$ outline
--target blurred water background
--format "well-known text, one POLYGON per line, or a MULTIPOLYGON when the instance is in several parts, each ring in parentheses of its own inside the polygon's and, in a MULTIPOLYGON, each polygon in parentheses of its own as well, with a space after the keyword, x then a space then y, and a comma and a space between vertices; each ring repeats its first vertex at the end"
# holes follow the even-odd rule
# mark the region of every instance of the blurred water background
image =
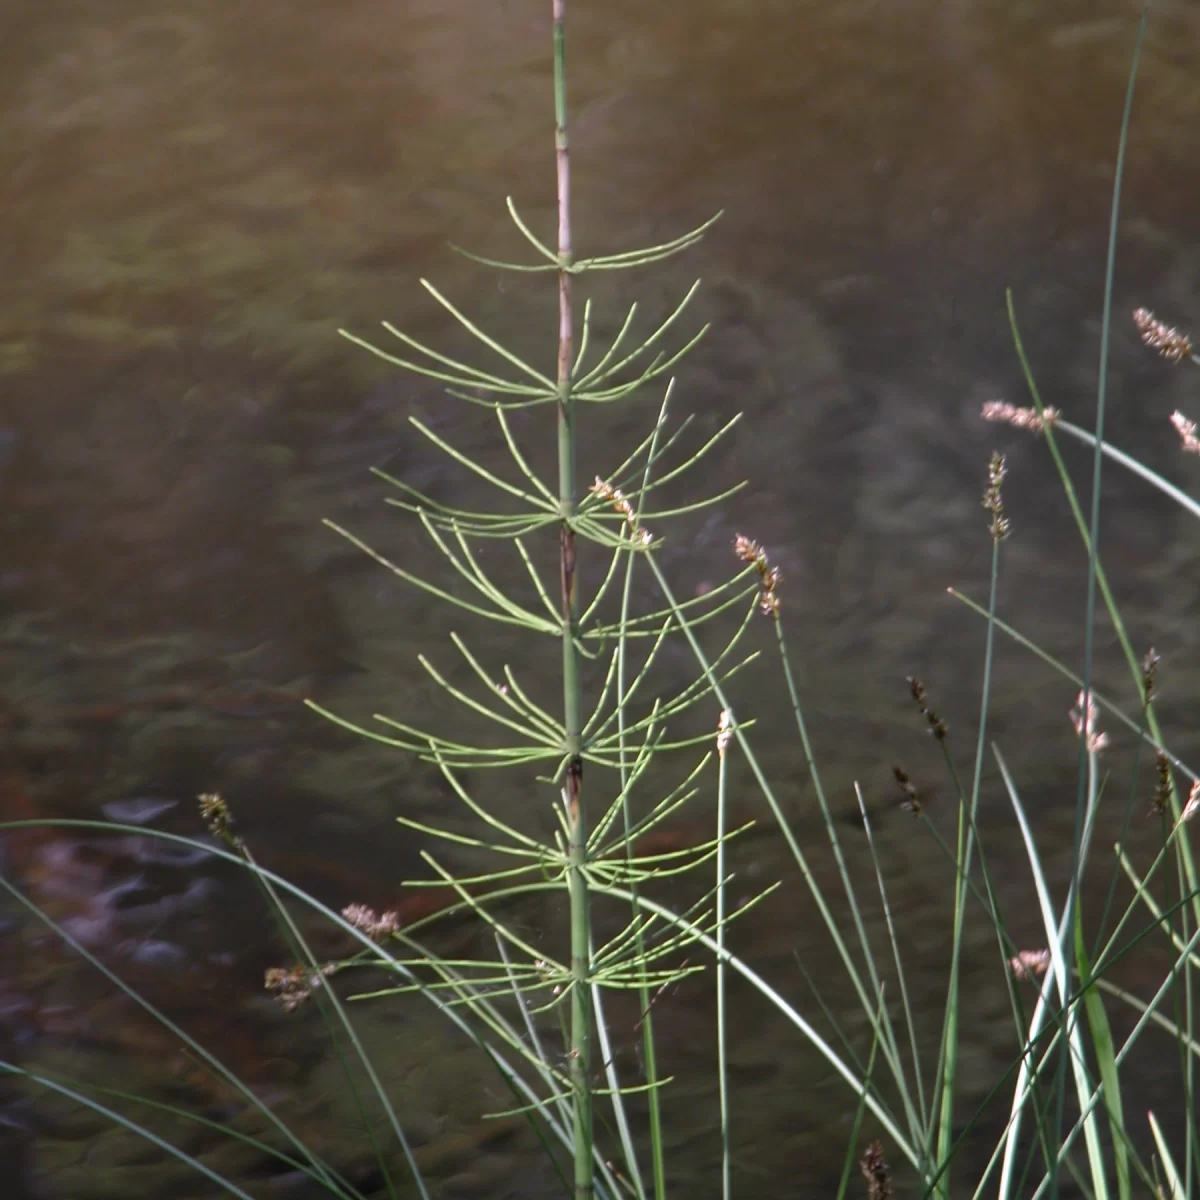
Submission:
MULTIPOLYGON (((386 505, 374 465, 457 502, 478 493, 406 424, 415 415, 490 463, 500 452, 479 414, 357 351, 335 335, 339 325, 370 335, 383 318, 453 351, 465 344, 416 283, 425 275, 502 340, 551 365, 555 293, 544 277, 493 276, 449 251, 448 241, 503 258, 521 253, 503 197, 550 237, 554 198, 548 4, 541 0, 350 0, 343 4, 10 2, 0 55, 0 815, 115 816, 197 834, 196 793, 222 791, 261 858, 331 902, 390 902, 420 867, 418 841, 391 818, 462 820, 436 773, 322 723, 299 703, 306 695, 352 717, 456 719, 414 662, 418 650, 450 663, 444 635, 465 625, 323 528, 331 517, 408 566, 434 565, 416 524, 386 505)), ((903 762, 946 830, 955 816, 944 773, 907 695, 906 675, 922 676, 966 765, 973 745, 984 629, 945 589, 983 595, 991 547, 979 503, 991 449, 1010 453, 1002 615, 1074 666, 1080 663, 1086 561, 1043 445, 978 419, 985 400, 1026 401, 1003 302, 1010 286, 1045 397, 1082 425, 1092 420, 1112 167, 1138 9, 1128 2, 663 0, 654 6, 615 0, 570 11, 569 46, 578 253, 608 252, 665 240, 725 210, 706 242, 681 259, 592 286, 600 331, 614 329, 629 301, 660 314, 702 276, 692 318, 714 328, 679 374, 676 407, 709 433, 739 410, 747 417, 706 472, 712 486, 751 480, 739 496, 670 530, 662 560, 685 595, 728 572, 734 532, 759 537, 783 571, 787 618, 813 734, 864 888, 870 863, 850 821, 858 779, 877 818, 931 1061, 941 1014, 951 877, 934 844, 897 806, 891 766, 903 762)), ((282 951, 246 880, 145 839, 19 835, 4 844, 5 874, 233 1063, 368 1188, 371 1160, 318 1022, 276 1012, 260 982, 282 951)), ((1166 421, 1176 407, 1197 417, 1196 381, 1141 349, 1127 313, 1145 303, 1184 328, 1199 329, 1200 9, 1167 0, 1152 15, 1134 116, 1117 275, 1109 438, 1190 490, 1200 481, 1166 421)), ((112 1081, 228 1120, 235 1110, 131 1005, 20 909, 6 903, 0 935, 0 1018, 7 1055, 32 1066, 112 1081)), ((430 1171, 448 1196, 551 1196, 555 1182, 516 1123, 479 1120, 508 1102, 484 1063, 419 1001, 361 1009, 364 1028, 430 1171)), ((820 1058, 755 999, 734 988, 735 1163, 749 1191, 828 1196, 835 1189, 855 1101, 820 1058)), ((1181 755, 1196 749, 1196 527, 1138 482, 1108 470, 1103 553, 1136 646, 1159 649, 1166 734, 1181 755)), ((181 1167, 63 1100, 11 1088, 4 1099, 6 1175, 39 1200, 205 1195, 181 1167)), ((1066 869, 1074 818, 1073 693, 1026 653, 1003 646, 990 728, 1016 771, 1054 873, 1066 869)), ((658 1020, 678 1181, 698 1198, 717 1194, 712 1009, 707 982, 665 997, 658 1020)), ((763 919, 738 930, 738 949, 815 1013, 794 955, 799 954, 866 1046, 808 896, 780 842, 763 832, 733 854, 746 887, 784 878, 763 919)), ((767 664, 740 702, 817 868, 835 880, 778 673, 767 664)), ((993 938, 982 922, 968 939, 964 1090, 977 1103, 1013 1053, 993 938)), ((1015 925, 1038 939, 1023 855, 995 773, 985 789, 983 824, 1015 925)), ((579 468, 587 480, 640 437, 660 395, 628 409, 586 413, 579 468)), ((172 1136, 266 1195, 306 1195, 252 1153, 197 1130, 172 1136)), ((509 819, 549 827, 548 799, 521 778, 479 784, 509 819)), ((1128 701, 1134 689, 1102 624, 1100 685, 1128 701)), ((511 652, 552 694, 560 651, 550 644, 511 652)), ((1134 1109, 1172 1102, 1148 1051, 1134 1109)), ((1152 844, 1145 768, 1132 841, 1152 844)), ((551 936, 562 914, 525 910, 518 919, 551 936)), ((552 444, 532 417, 516 424, 535 454, 552 444)), ((1115 788, 1104 834, 1118 829, 1127 795, 1115 788)), ((745 788, 738 813, 770 819, 745 788)))

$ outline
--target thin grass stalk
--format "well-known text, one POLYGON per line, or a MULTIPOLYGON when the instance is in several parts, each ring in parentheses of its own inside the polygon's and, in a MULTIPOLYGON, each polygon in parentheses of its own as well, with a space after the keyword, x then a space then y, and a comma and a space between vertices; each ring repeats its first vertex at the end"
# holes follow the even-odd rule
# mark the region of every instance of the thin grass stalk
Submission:
MULTIPOLYGON (((1180 1054, 1184 1056, 1186 1065, 1184 1074, 1185 1144, 1185 1156, 1184 1169, 1189 1199, 1193 1195, 1192 1184, 1196 1176, 1197 1156, 1197 1117, 1195 1101, 1195 1086, 1196 1064, 1194 1056, 1184 1054, 1182 1038, 1180 1040, 1180 1054)), ((1195 982, 1191 959, 1184 960, 1184 1000, 1186 1019, 1184 1034, 1188 1043, 1194 1042, 1196 1011, 1195 982)), ((1185 938, 1188 926, 1186 910, 1182 910, 1181 921, 1185 938)), ((1181 883, 1183 873, 1180 869, 1181 883)))
MULTIPOLYGON (((1114 279, 1121 193, 1133 100, 1149 6, 1146 0, 1139 25, 1128 80, 1120 130, 1113 186, 1105 274, 1096 406, 1095 436, 1097 444, 1093 454, 1092 489, 1088 547, 1088 572, 1084 635, 1083 690, 1085 699, 1090 698, 1093 666, 1097 580, 1096 573, 1100 527, 1102 470, 1104 458, 1100 448, 1103 443, 1107 397, 1107 379, 1114 279)), ((1080 745, 1070 891, 1060 933, 1062 954, 1067 952, 1066 940, 1075 926, 1074 912, 1083 865, 1080 849, 1087 812, 1089 777, 1088 749, 1085 737, 1080 745)), ((1065 1082, 1069 1052, 1068 1039, 1063 1042, 1058 1068, 1055 1142, 1060 1140, 1064 1116, 1065 1082)), ((1068 973, 1063 982, 1066 988, 1062 996, 1064 1009, 1070 1006, 1072 981, 1068 973)), ((1051 1200, 1058 1199, 1058 1180, 1055 1172, 1051 1187, 1051 1200)), ((1094 1123, 1089 1125, 1089 1133, 1094 1135, 1094 1123)), ((1095 1183, 1103 1187, 1103 1177, 1095 1183)))
MULTIPOLYGON (((1120 1200, 1131 1200, 1128 1138, 1125 1127, 1119 1077, 1115 1064, 1112 1034, 1102 999, 1094 985, 1080 985, 1100 1077, 1106 1088, 1106 1108, 1112 1133, 1114 1169, 1120 1200)), ((1088 960, 1084 937, 1081 911, 1077 907, 1075 933, 1076 971, 1080 980, 1089 980, 1093 973, 1088 960)))
MULTIPOLYGON (((966 901, 966 886, 970 875, 985 752, 995 634, 995 618, 1003 519, 997 511, 994 515, 987 623, 979 724, 971 794, 968 811, 960 798, 951 963, 947 988, 946 1014, 943 1027, 942 1052, 943 1069, 936 1153, 939 1165, 947 1163, 953 1142, 953 1119, 957 1066, 959 1007, 959 990, 966 901)), ((950 1170, 947 1164, 940 1186, 940 1194, 947 1200, 951 1197, 950 1170)))
MULTIPOLYGON (((1143 699, 1143 707, 1146 711, 1146 727, 1131 718, 1114 702, 1098 692, 1092 692, 1092 699, 1101 709, 1135 735, 1138 740, 1156 751, 1167 755, 1173 769, 1185 774, 1191 782, 1200 781, 1200 776, 1174 755, 1161 737, 1158 724, 1149 705, 1143 699)), ((1082 680, 1062 663, 1013 627, 997 617, 994 623, 997 629, 1048 666, 1076 689, 1082 689, 1082 680)), ((978 615, 986 618, 986 607, 955 589, 949 588, 948 593, 978 615)), ((1178 803, 1178 788, 1172 778, 1170 794, 1176 801, 1174 815, 1177 821, 1183 808, 1178 803)), ((1190 858, 1190 844, 1179 848, 1185 867, 1190 858)), ((1105 586, 1103 571, 1101 567, 1101 589, 1105 586)), ((1141 684, 1141 670, 1139 666, 1137 680, 1141 684)), ((1162 857, 1161 851, 1155 869, 1162 857)), ((1127 643, 1122 639, 1123 650, 1127 643)))
MULTIPOLYGON (((1125 846, 1132 823, 1135 806, 1137 802, 1145 742, 1147 735, 1143 703, 1142 716, 1138 728, 1138 739, 1125 814, 1116 845, 1117 850, 1125 846)), ((1113 909, 1121 876, 1120 862, 1114 854, 1108 889, 1096 928, 1095 940, 1089 953, 1091 961, 1097 961, 1104 933, 1113 909)))
MULTIPOLYGON (((715 972, 720 1130, 722 1157, 721 1175, 723 1200, 732 1200, 729 1124, 726 986, 726 964, 724 956, 726 941, 727 872, 726 867, 727 791, 727 747, 730 734, 728 726, 729 714, 723 712, 718 737, 718 778, 716 846, 716 939, 718 950, 715 972)), ((872 1063, 875 1056, 872 1046, 872 1063)))
MULTIPOLYGON (((1171 1200, 1185 1200, 1184 1186, 1173 1160, 1169 1147, 1154 1113, 1149 1111, 1148 1120, 1166 1178, 1166 1185, 1157 1185, 1157 1194, 1171 1200)), ((1187 1200, 1191 1200, 1190 1176, 1187 1176, 1188 1183, 1187 1200)))
MULTIPOLYGON (((1082 739, 1087 762, 1086 799, 1084 822, 1076 849, 1078 857, 1078 881, 1069 892, 1059 933, 1059 943, 1064 952, 1059 960, 1052 954, 1052 964, 1055 976, 1059 982, 1061 1006, 1067 1017, 1065 1044, 1070 1052, 1069 1060, 1076 1088, 1076 1098, 1083 1112, 1091 1087, 1080 1029, 1080 1009, 1084 994, 1082 987, 1077 996, 1073 989, 1075 977, 1068 967, 1067 949, 1076 935, 1074 929, 1065 927, 1068 917, 1078 926, 1081 920, 1078 905, 1083 871, 1088 859, 1091 838, 1101 793, 1097 781, 1097 754, 1090 749, 1086 734, 1082 739)), ((1104 1160, 1099 1138, 1098 1119, 1092 1116, 1085 1125, 1085 1142, 1096 1200, 1107 1200, 1109 1193, 1104 1160)), ((1057 1108, 1062 1111, 1064 1098, 1059 1094, 1057 1108)), ((1056 1134, 1062 1126, 1056 1125, 1056 1134)))
MULTIPOLYGON (((1181 1043, 1181 1049, 1194 1057, 1200 1057, 1200 1042, 1192 1038, 1183 1039, 1181 1028, 1177 1023, 1157 1011, 1149 1013, 1151 1021, 1181 1043)), ((1102 977, 1093 977, 1091 982, 1100 990, 1105 992, 1140 1014, 1147 1013, 1148 1004, 1132 993, 1119 987, 1102 977)))
MULTIPOLYGON (((1154 927, 1163 931, 1178 950, 1184 943, 1169 922, 1168 917, 1174 914, 1175 910, 1194 900, 1194 896, 1184 894, 1165 911, 1148 892, 1149 873, 1140 877, 1134 869, 1123 849, 1118 849, 1119 862, 1137 892, 1135 899, 1140 901, 1150 914, 1154 922, 1154 927)), ((1132 903, 1109 943, 1109 947, 1134 911, 1132 903)), ((1104 965, 1117 961, 1127 951, 1123 950, 1104 965)), ((1200 959, 1195 959, 1191 965, 1200 967, 1200 959)))
MULTIPOLYGON (((968 890, 987 912, 996 935, 1001 959, 1005 969, 1005 980, 1018 1038, 1022 1038, 1026 1023, 1025 1012, 1008 963, 1018 951, 1018 946, 1008 934, 977 826, 973 826, 985 891, 982 895, 975 884, 967 880, 968 890)), ((923 1194, 922 1200, 931 1195, 960 1147, 985 1111, 989 1110, 992 1100, 996 1098, 1023 1061, 1023 1057, 1017 1060, 994 1085, 963 1128, 923 1194)), ((1005 1143, 1003 1137, 994 1151, 973 1192, 973 1200, 980 1200, 994 1167, 999 1163, 1005 1143)), ((955 862, 955 854, 926 817, 927 827, 948 861, 955 862)), ((1044 1157, 1049 1161, 1052 1157, 1043 1122, 1039 1114, 1037 1129, 1044 1157)), ((1035 1092, 1033 1098, 1035 1105, 1037 1098, 1035 1092)))
MULTIPOLYGON (((1003 1146, 1002 1166, 997 1196, 1002 1200, 1013 1194, 1016 1152, 1027 1099, 1037 1085, 1038 1069, 1034 1063, 1034 1049, 1049 1013, 1049 996, 1052 979, 1048 976, 1039 992, 1037 1003, 1025 1034, 1009 1120, 997 1150, 1003 1146)), ((1044 878, 1037 866, 1036 851, 1024 819, 1015 784, 998 749, 993 746, 999 768, 1023 833, 1042 907, 1051 952, 1054 953, 1054 932, 1051 922, 1045 920, 1045 913, 1050 903, 1044 892, 1044 878)), ((1047 1142, 1047 1146, 1060 1144, 1047 1142)))
POLYGON ((1126 469, 1149 483, 1194 517, 1200 518, 1200 503, 1151 469, 1107 442, 1099 442, 1092 432, 1060 418, 1054 422, 1054 433, 1065 433, 1093 449, 1099 448, 1101 453, 1126 469))
MULTIPOLYGON (((1184 1090, 1185 1132, 1184 1177, 1187 1181, 1189 1200, 1192 1194, 1191 1187, 1195 1166, 1196 1132, 1196 1117, 1193 1100, 1194 1095, 1195 1065, 1194 1057, 1186 1053, 1185 1044, 1191 1044, 1195 1017, 1194 1009, 1193 964, 1189 957, 1182 964, 1182 1001, 1179 994, 1180 989, 1176 988, 1176 1025, 1183 1031, 1177 1040, 1181 1061, 1181 1073, 1184 1090), (1182 1004, 1183 1013, 1178 1012, 1182 1004)), ((1180 896, 1185 896, 1185 875, 1180 843, 1187 841, 1187 825, 1181 821, 1176 829, 1180 836, 1174 839, 1174 858, 1180 896)), ((1188 939, 1189 922, 1186 904, 1179 904, 1180 936, 1172 939, 1177 943, 1188 939)), ((1174 905, 1168 890, 1168 909, 1174 905)))
MULTIPOLYGON (((640 1010, 643 1015, 641 1032, 645 1078, 650 1087, 648 1094, 648 1113, 655 1200, 667 1200, 665 1152, 651 993, 648 985, 644 984, 638 990, 640 1010)), ((626 705, 622 702, 616 705, 620 754, 620 770, 622 809, 627 855, 632 855, 634 828, 629 804, 627 752, 626 705)), ((637 524, 641 524, 641 506, 650 482, 651 468, 655 461, 660 432, 664 428, 674 387, 673 379, 665 391, 655 428, 651 436, 638 499, 637 524)), ((621 603, 620 630, 626 629, 631 607, 634 569, 639 557, 631 552, 627 556, 621 603)), ((617 696, 627 696, 626 674, 628 638, 620 636, 617 650, 617 696)), ((634 1174, 634 1183, 640 1197, 645 1192, 635 1157, 630 1164, 634 1174)), ((643 931, 638 925, 636 953, 639 960, 645 955, 643 931)), ((636 897, 638 891, 636 882, 631 881, 631 889, 636 897)))
MULTIPOLYGON (((918 1092, 918 1108, 923 1115, 927 1114, 923 1089, 921 1061, 914 1021, 913 1007, 909 997, 892 907, 888 898, 882 866, 875 843, 873 830, 861 787, 856 781, 854 789, 874 869, 896 970, 901 1002, 905 1018, 913 1064, 913 1070, 918 1092)), ((927 1145, 930 1131, 926 1125, 918 1129, 922 1145, 927 1145)))
POLYGON ((616 1067, 616 1052, 611 1042, 604 1010, 603 989, 597 982, 592 983, 592 998, 595 1012, 597 1045, 601 1056, 618 1135, 624 1159, 629 1169, 631 1189, 639 1200, 644 1200, 645 1194, 634 1146, 632 1132, 616 1067))
MULTIPOLYGON (((1184 1090, 1185 1132, 1184 1173, 1188 1200, 1193 1196, 1192 1185, 1196 1170, 1197 1133, 1195 1103, 1195 1056, 1187 1053, 1185 1046, 1194 1044, 1195 1003, 1194 972, 1194 958, 1188 957, 1182 963, 1183 978, 1182 1019, 1177 1011, 1180 1004, 1179 989, 1176 989, 1176 1025, 1180 1032, 1176 1038, 1181 1058, 1181 1072, 1184 1090)), ((1190 848, 1187 822, 1179 820, 1169 835, 1173 843, 1173 855, 1181 901, 1186 897, 1186 853, 1190 848)), ((1180 923, 1180 936, 1172 939, 1176 944, 1188 940, 1189 916, 1186 903, 1178 903, 1180 923)))
MULTIPOLYGON (((838 1038, 845 1061, 858 1072, 860 1082, 855 1087, 856 1092, 861 1085, 861 1080, 866 1074, 866 1066, 843 1030, 835 1014, 826 1001, 820 989, 805 965, 799 951, 793 949, 792 956, 797 970, 811 993, 821 1012, 822 1017, 838 1038)), ((876 1097, 894 1122, 898 1119, 887 1105, 886 1099, 881 1094, 876 1097)))
MULTIPOLYGON (((529 1005, 511 968, 511 961, 503 939, 498 936, 494 938, 500 960, 504 962, 509 972, 512 994, 520 1010, 526 1032, 535 1060, 545 1063, 550 1061, 544 1049, 536 1025, 531 1015, 529 1005)), ((554 1101, 564 1125, 570 1122, 571 1116, 567 1102, 560 1098, 554 1101)))
MULTIPOLYGON (((230 1124, 204 1117, 181 1106, 152 1100, 147 1097, 87 1081, 60 1076, 44 1076, 64 1086, 77 1087, 94 1096, 111 1097, 156 1112, 167 1114, 200 1128, 210 1130, 254 1150, 264 1157, 273 1158, 279 1166, 307 1175, 324 1190, 344 1200, 363 1200, 362 1193, 348 1181, 335 1173, 328 1184, 311 1167, 312 1154, 301 1160, 283 1152, 262 1139, 243 1132, 230 1124)), ((0 1064, 0 1070, 7 1070, 10 1065, 0 1064)), ((114 1112, 113 1119, 120 1120, 114 1112)))
POLYGON ((576 1200, 591 1200, 593 1193, 593 1121, 591 1076, 592 1008, 590 981, 590 930, 587 867, 587 827, 582 780, 582 693, 578 652, 578 607, 576 585, 576 472, 575 401, 572 378, 573 338, 572 275, 573 260, 570 197, 570 175, 565 68, 565 0, 553 0, 553 38, 556 170, 558 226, 558 307, 557 410, 559 485, 560 549, 565 775, 563 797, 568 833, 568 880, 571 934, 571 974, 569 1064, 573 1095, 574 1185, 576 1200))

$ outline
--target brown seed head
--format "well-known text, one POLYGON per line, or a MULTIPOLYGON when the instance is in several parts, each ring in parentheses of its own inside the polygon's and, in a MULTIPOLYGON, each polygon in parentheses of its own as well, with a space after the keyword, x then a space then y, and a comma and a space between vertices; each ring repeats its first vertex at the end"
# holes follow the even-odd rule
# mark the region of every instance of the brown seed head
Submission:
POLYGON ((860 1162, 860 1169, 868 1184, 867 1200, 889 1200, 892 1194, 890 1180, 890 1169, 884 1159, 882 1144, 877 1139, 868 1145, 860 1162))
POLYGON ((988 482, 983 501, 983 506, 991 515, 992 519, 989 530, 994 540, 998 541, 1008 536, 1010 525, 1004 514, 1002 495, 1002 484, 1007 472, 1005 457, 997 452, 993 452, 989 463, 988 482))
POLYGON ((1166 754, 1160 751, 1156 755, 1156 788, 1152 803, 1153 811, 1160 816, 1166 812, 1170 802, 1172 787, 1171 764, 1166 754))
POLYGON ((926 693, 922 683, 917 677, 906 677, 910 687, 910 692, 921 713, 926 719, 929 725, 931 734, 939 741, 944 742, 948 736, 948 725, 928 706, 926 693))
POLYGON ((1144 703, 1149 704, 1154 694, 1157 670, 1161 658, 1151 646, 1143 660, 1142 667, 1143 674, 1142 678, 1144 703))
POLYGON ((781 579, 781 574, 778 568, 772 567, 765 551, 759 543, 739 533, 735 538, 734 549, 737 556, 754 567, 761 579, 761 590, 759 600, 760 609, 767 615, 778 615, 781 607, 777 589, 781 579))
POLYGON ((293 1011, 306 1001, 316 989, 322 986, 324 977, 333 973, 336 968, 333 964, 325 964, 315 971, 301 964, 288 968, 271 967, 265 972, 264 986, 267 990, 276 992, 281 1005, 287 1013, 293 1011))
POLYGON ((915 816, 919 816, 923 812, 918 790, 907 773, 898 765, 894 765, 893 770, 893 775, 905 797, 901 804, 915 816))
POLYGON ((233 833, 233 819, 227 803, 218 793, 205 793, 198 797, 201 816, 206 822, 211 833, 231 846, 236 846, 240 843, 233 833))

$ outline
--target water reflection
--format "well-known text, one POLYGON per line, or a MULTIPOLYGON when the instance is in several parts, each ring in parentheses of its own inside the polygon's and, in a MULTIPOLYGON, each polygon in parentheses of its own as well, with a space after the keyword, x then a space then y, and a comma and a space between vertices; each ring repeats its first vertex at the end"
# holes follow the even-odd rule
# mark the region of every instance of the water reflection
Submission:
MULTIPOLYGON (((296 701, 309 694, 344 712, 455 717, 413 663, 414 651, 439 646, 449 618, 321 528, 328 516, 409 563, 427 553, 414 528, 386 507, 366 468, 382 464, 424 489, 470 501, 472 486, 435 459, 405 423, 413 413, 479 454, 492 432, 425 382, 395 379, 332 335, 338 324, 369 332, 384 317, 455 352, 463 342, 414 283, 427 274, 521 353, 546 358, 554 298, 524 281, 496 280, 445 250, 446 238, 491 254, 518 252, 501 200, 511 192, 531 224, 548 229, 552 199, 545 5, 360 1, 348 7, 184 3, 165 13, 117 0, 105 6, 17 4, 0 53, 0 210, 6 215, 0 317, 0 495, 6 528, 0 649, 5 812, 93 815, 145 795, 190 803, 154 817, 190 833, 195 792, 225 789, 252 835, 335 901, 394 897, 397 881, 417 869, 416 848, 389 823, 396 811, 445 816, 446 790, 419 767, 315 724, 296 701)), ((731 534, 741 528, 767 543, 786 574, 789 618, 830 786, 848 809, 853 778, 887 811, 892 761, 904 761, 938 807, 940 769, 921 741, 902 678, 918 670, 966 743, 974 713, 981 628, 943 595, 950 582, 979 592, 989 551, 978 500, 991 447, 1011 450, 1003 610, 1057 653, 1078 658, 1083 556, 1042 450, 977 420, 983 400, 1023 397, 1002 303, 1011 284, 1045 394, 1085 424, 1091 407, 1110 170, 1134 24, 1128 5, 1027 6, 983 2, 803 4, 614 4, 577 14, 571 44, 580 248, 607 250, 675 235, 723 207, 725 220, 684 263, 595 285, 601 334, 635 297, 660 312, 700 273, 709 281, 694 315, 715 329, 680 377, 680 402, 705 434, 742 409, 748 419, 711 469, 714 481, 752 480, 742 497, 676 532, 663 557, 685 592, 726 571, 731 534)), ((1185 328, 1197 329, 1195 7, 1165 4, 1152 23, 1133 135, 1116 309, 1148 303, 1185 328)), ((746 1000, 738 1054, 739 1157, 805 1194, 836 1178, 849 1100, 819 1062, 746 1000)), ((1113 475, 1104 547, 1135 642, 1159 648, 1176 723, 1200 693, 1188 656, 1197 569, 1188 526, 1141 487, 1113 475)), ((1037 805, 1054 865, 1070 837, 1070 695, 1012 653, 998 667, 993 727, 1037 805)), ((1195 467, 1177 457, 1166 415, 1193 402, 1192 380, 1145 355, 1123 323, 1114 345, 1112 439, 1188 485, 1195 467)), ((100 996, 66 960, 32 971, 37 932, 14 917, 15 1036, 40 1063, 72 1044, 100 996), (66 1006, 72 1023, 46 1029, 43 1016, 66 1006)), ((939 1006, 946 876, 929 846, 889 816, 881 828, 924 1005, 939 1006)), ((246 1004, 272 951, 267 926, 233 939, 227 901, 188 907, 203 927, 155 927, 141 969, 177 983, 180 954, 219 954, 223 1003, 246 1004)), ((121 895, 154 903, 189 891, 141 893, 148 867, 131 843, 81 867, 81 844, 51 839, 10 849, 7 865, 30 888, 70 875, 80 919, 121 895)), ((707 993, 698 987, 675 998, 665 1056, 697 1108, 673 1132, 702 1181, 710 1152, 707 993)), ((745 943, 748 955, 793 981, 792 950, 828 954, 794 885, 745 943)), ((766 756, 810 835, 809 796, 782 706, 752 696, 766 756)), ((36 1195, 85 1195, 55 1152, 59 1115, 33 1104, 19 1118, 38 1139, 36 1195)), ((644 411, 589 414, 582 471, 604 470, 600 452, 641 435, 644 411)), ((267 1018, 297 1081, 322 1077, 311 1045, 267 1018)), ((982 1088, 1009 1049, 984 1024, 968 1086, 982 1088)), ((742 870, 769 878, 789 870, 767 838, 742 851, 742 870)), ((495 1196, 495 1174, 450 1164, 443 1174, 495 1196)), ((981 998, 994 992, 989 943, 972 943, 981 998)), ((511 1192, 548 1190, 522 1149, 511 1192)), ((1126 698, 1132 692, 1106 640, 1102 680, 1126 698)), ((119 1051, 151 1063, 159 1048, 127 1036, 119 1051)), ((162 1176, 147 1174, 121 1194, 162 1195, 162 1176)), ((485 1153, 468 1140, 466 1156, 519 1159, 512 1144, 485 1153)), ((1020 912, 1025 892, 1014 872, 1006 896, 1020 912)), ((531 453, 550 439, 525 420, 531 453)), ((986 820, 1007 827, 999 793, 986 820)))

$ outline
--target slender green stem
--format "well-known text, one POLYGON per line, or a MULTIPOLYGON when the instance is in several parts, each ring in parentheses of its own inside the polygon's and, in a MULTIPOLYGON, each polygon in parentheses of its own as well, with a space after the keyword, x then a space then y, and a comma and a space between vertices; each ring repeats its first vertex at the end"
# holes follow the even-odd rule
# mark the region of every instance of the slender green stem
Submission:
MULTIPOLYGON (((642 1017, 642 1044, 645 1079, 650 1088, 648 1097, 651 1155, 656 1200, 666 1200, 666 1174, 662 1124, 662 1115, 652 1003, 649 987, 644 985, 639 991, 639 1001, 642 1017)), ((617 734, 620 750, 621 808, 624 830, 624 852, 628 858, 634 854, 635 825, 629 802, 631 779, 627 760, 629 731, 625 703, 621 700, 615 707, 618 729, 617 734)), ((674 388, 673 380, 666 389, 655 426, 648 440, 646 461, 643 468, 637 518, 641 522, 640 503, 650 485, 651 471, 658 457, 659 436, 665 424, 674 388)), ((640 556, 628 552, 621 599, 620 626, 623 635, 628 626, 631 614, 634 570, 640 556)), ((621 635, 616 655, 618 697, 626 697, 632 690, 627 684, 629 638, 621 635)), ((629 1164, 639 1197, 645 1193, 637 1161, 632 1158, 629 1164)), ((639 958, 647 952, 641 924, 637 932, 636 952, 639 958)), ((636 897, 638 884, 631 879, 630 886, 636 897)), ((653 810, 647 820, 656 815, 653 810)))
POLYGON ((722 1162, 722 1200, 731 1200, 728 1076, 726 989, 726 962, 724 957, 726 936, 726 835, 727 815, 726 811, 727 791, 726 744, 730 735, 726 727, 731 716, 723 712, 721 729, 718 735, 719 763, 717 819, 716 876, 717 896, 716 915, 717 923, 716 934, 717 948, 716 981, 718 1076, 722 1162))
MULTIPOLYGON (((1117 240, 1124 166, 1134 94, 1148 12, 1148 2, 1143 9, 1137 34, 1125 97, 1114 175, 1104 287, 1095 430, 1096 445, 1093 456, 1092 489, 1088 544, 1089 557, 1084 635, 1083 689, 1085 705, 1090 701, 1092 676, 1097 582, 1096 570, 1100 529, 1101 490, 1107 391, 1107 375, 1117 240)), ((1074 926, 1074 910, 1083 862, 1080 852, 1087 812, 1089 772, 1087 738, 1081 738, 1070 894, 1062 922, 1060 947, 1063 953, 1067 952, 1067 938, 1074 926)), ((1069 1050, 1064 1039, 1058 1068, 1057 1107, 1054 1125, 1056 1143, 1061 1141, 1069 1050)), ((1071 1001, 1071 979, 1067 975, 1062 1000, 1065 1008, 1071 1001)), ((1052 1200, 1058 1198, 1058 1175, 1056 1171, 1050 1185, 1052 1200)))
POLYGON ((566 765, 563 798, 568 837, 568 883, 571 927, 570 1074, 573 1095, 574 1187, 575 1200, 591 1200, 593 1189, 591 1052, 592 1048, 591 951, 587 867, 588 857, 586 812, 583 791, 582 724, 582 693, 577 649, 578 623, 575 516, 576 486, 575 402, 572 377, 573 352, 572 249, 569 153, 565 67, 565 0, 553 0, 553 26, 556 166, 558 218, 558 321, 557 395, 563 691, 566 765))
MULTIPOLYGON (((964 812, 964 804, 960 801, 951 960, 943 1038, 942 1058, 944 1069, 941 1085, 937 1154, 939 1163, 947 1162, 953 1143, 953 1118, 956 1078, 959 1011, 959 987, 966 901, 966 886, 970 876, 984 759, 995 633, 995 617, 999 564, 1000 537, 996 531, 993 536, 988 614, 979 725, 969 811, 964 812)), ((948 1200, 951 1194, 950 1172, 947 1167, 939 1184, 940 1194, 948 1200)))

